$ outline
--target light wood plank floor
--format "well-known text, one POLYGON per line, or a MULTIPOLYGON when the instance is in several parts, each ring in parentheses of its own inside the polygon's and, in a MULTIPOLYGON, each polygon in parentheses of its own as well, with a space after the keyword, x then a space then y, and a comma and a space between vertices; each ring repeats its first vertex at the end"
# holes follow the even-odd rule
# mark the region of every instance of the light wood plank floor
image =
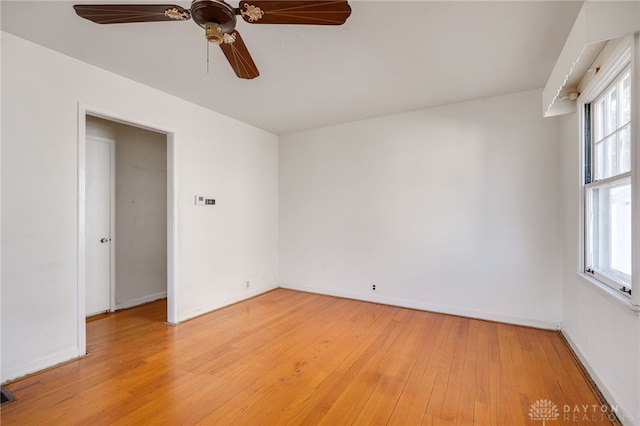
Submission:
POLYGON ((559 408, 560 418, 547 424, 593 425, 612 424, 605 418, 564 419, 563 406, 600 405, 559 333, 279 289, 172 327, 164 324, 166 305, 163 300, 87 322, 89 356, 6 385, 19 399, 1 407, 1 424, 76 424, 97 425, 108 424, 307 425, 390 424, 397 425, 543 425, 542 421, 529 419, 530 406, 540 400, 550 400, 559 408))

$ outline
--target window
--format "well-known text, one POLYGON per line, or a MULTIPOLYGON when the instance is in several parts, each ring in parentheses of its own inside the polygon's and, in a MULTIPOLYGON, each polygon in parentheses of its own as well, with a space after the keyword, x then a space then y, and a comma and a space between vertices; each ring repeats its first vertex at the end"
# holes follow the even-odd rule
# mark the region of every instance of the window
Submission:
POLYGON ((590 103, 585 104, 585 187, 585 271, 600 281, 626 294, 631 295, 632 282, 631 278, 632 242, 632 209, 631 205, 632 183, 631 175, 632 161, 631 149, 632 143, 632 86, 631 68, 628 64, 604 89, 600 91, 590 103))

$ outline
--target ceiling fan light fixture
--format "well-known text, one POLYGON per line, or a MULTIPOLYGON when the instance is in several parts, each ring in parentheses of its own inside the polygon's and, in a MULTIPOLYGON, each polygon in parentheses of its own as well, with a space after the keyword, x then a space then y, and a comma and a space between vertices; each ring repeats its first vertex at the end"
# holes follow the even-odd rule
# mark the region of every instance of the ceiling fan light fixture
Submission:
POLYGON ((222 43, 224 39, 224 34, 221 26, 214 22, 207 22, 205 28, 205 35, 207 40, 218 45, 222 43))

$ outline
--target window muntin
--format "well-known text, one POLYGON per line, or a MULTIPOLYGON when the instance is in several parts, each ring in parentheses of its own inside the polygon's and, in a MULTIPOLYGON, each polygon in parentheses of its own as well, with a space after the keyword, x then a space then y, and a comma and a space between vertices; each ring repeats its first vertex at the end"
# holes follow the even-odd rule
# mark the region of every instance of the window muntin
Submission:
POLYGON ((631 226, 632 222, 631 199, 631 124, 631 68, 627 67, 585 108, 586 122, 590 127, 586 133, 587 139, 585 198, 586 230, 585 241, 585 271, 591 273, 602 282, 627 293, 631 287, 631 226))
POLYGON ((631 133, 630 129, 631 123, 631 72, 630 67, 592 103, 594 116, 593 125, 593 168, 594 172, 593 179, 598 180, 605 179, 631 170, 631 133))

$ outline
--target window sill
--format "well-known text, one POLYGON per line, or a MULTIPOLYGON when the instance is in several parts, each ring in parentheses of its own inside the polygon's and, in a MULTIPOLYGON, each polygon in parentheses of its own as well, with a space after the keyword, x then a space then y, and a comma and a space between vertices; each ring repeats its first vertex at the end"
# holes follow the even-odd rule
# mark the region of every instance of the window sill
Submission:
POLYGON ((637 317, 640 312, 640 306, 633 304, 631 299, 620 292, 612 288, 590 276, 582 272, 578 272, 577 275, 584 281, 597 288, 601 292, 607 295, 619 304, 634 312, 637 317))

